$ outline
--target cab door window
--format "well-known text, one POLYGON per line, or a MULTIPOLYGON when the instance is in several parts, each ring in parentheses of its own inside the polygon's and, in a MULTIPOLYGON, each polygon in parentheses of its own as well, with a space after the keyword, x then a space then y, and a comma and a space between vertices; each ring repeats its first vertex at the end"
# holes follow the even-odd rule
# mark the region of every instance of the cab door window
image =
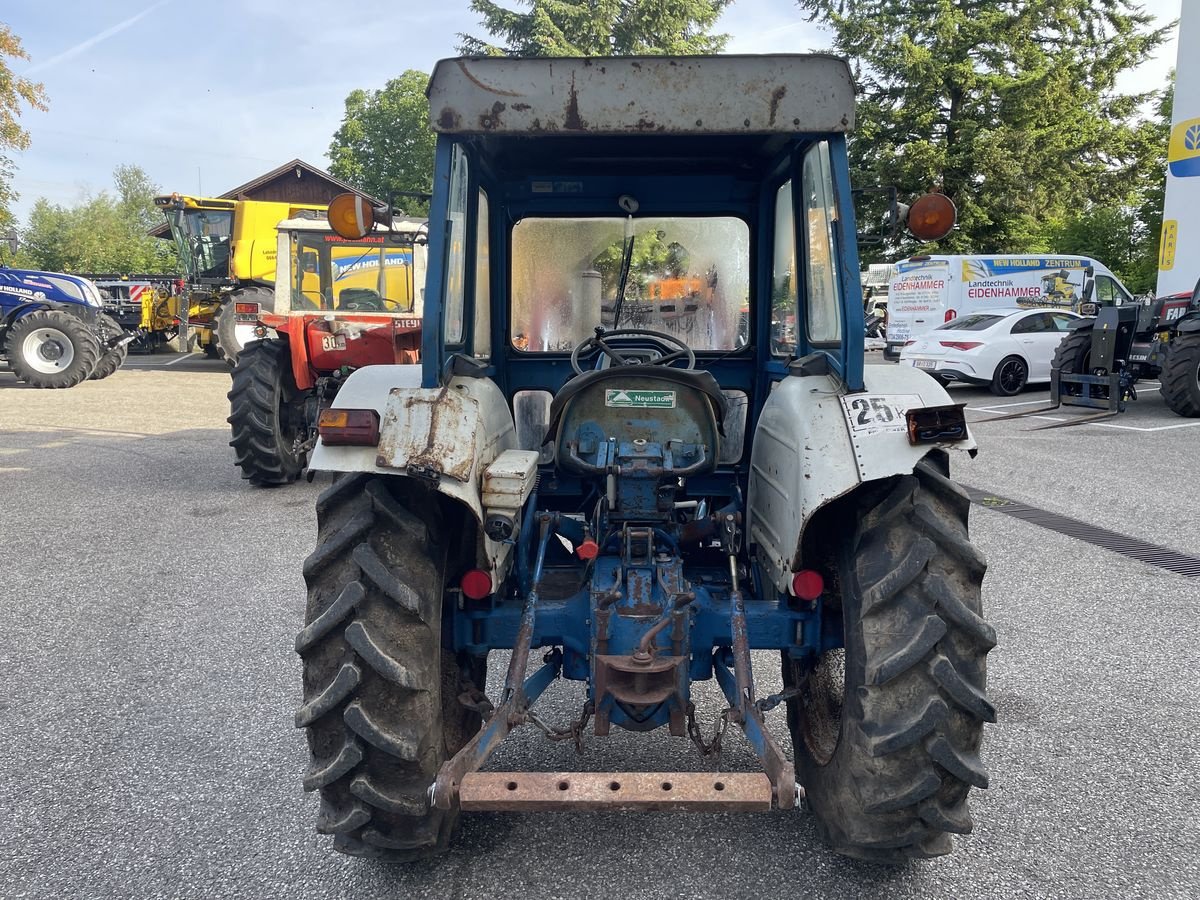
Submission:
POLYGON ((1129 299, 1114 279, 1105 275, 1100 275, 1095 278, 1095 301, 1103 305, 1120 305, 1129 299))
POLYGON ((459 344, 463 341, 467 245, 468 173, 468 159, 460 146, 455 145, 452 153, 448 212, 450 244, 445 282, 445 342, 450 345, 459 344))
POLYGON ((797 343, 796 322, 798 304, 795 257, 795 221, 793 213, 792 188, 793 184, 790 179, 776 191, 775 206, 773 268, 771 292, 771 350, 774 355, 789 357, 795 355, 797 343))
POLYGON ((805 154, 802 169, 803 226, 806 236, 806 252, 804 256, 806 291, 806 322, 809 341, 814 344, 835 344, 841 341, 841 300, 837 269, 837 257, 834 233, 836 214, 828 143, 822 140, 805 154))

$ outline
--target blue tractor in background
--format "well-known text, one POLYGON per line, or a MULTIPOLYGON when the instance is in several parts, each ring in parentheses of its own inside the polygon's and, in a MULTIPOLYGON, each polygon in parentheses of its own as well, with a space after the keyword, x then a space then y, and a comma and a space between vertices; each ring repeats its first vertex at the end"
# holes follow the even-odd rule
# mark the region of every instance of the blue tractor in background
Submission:
MULTIPOLYGON (((986 656, 996 640, 980 606, 985 560, 967 537, 968 497, 949 479, 949 456, 975 454, 960 405, 920 370, 864 365, 863 312, 845 137, 853 122, 854 87, 844 60, 816 56, 455 60, 438 63, 429 90, 436 149, 421 363, 356 369, 320 416, 310 468, 337 474, 317 502, 318 545, 304 565, 309 607, 295 646, 303 660, 303 702, 295 717, 311 749, 304 787, 321 795, 317 825, 344 853, 411 861, 445 850, 460 812, 570 809, 791 810, 802 797, 833 849, 856 858, 891 863, 949 853, 952 834, 971 831, 967 793, 989 783, 980 752, 984 724, 996 718, 986 694, 986 656), (531 723, 555 740, 662 730, 704 759, 717 753, 726 725, 738 726, 761 761, 761 772, 715 772, 703 761, 682 772, 483 772, 484 765, 510 730, 531 723), (578 719, 547 724, 532 706, 558 678, 582 684, 578 719), (714 721, 699 722, 692 684, 715 677, 728 706, 714 721), (782 666, 781 690, 760 697, 751 661, 755 651, 782 666), (792 758, 766 725, 769 711, 785 704, 792 758), (510 650, 504 681, 487 696, 488 656, 510 650)), ((907 210, 908 228, 925 241, 945 235, 954 223, 950 201, 930 194, 907 210)), ((355 240, 388 216, 361 199, 331 206, 330 225, 355 240)))
POLYGON ((137 335, 124 332, 118 322, 103 312, 103 301, 97 287, 87 279, 71 275, 0 267, 0 354, 19 379, 37 388, 69 388, 87 379, 99 379, 109 376, 119 369, 127 355, 127 346, 137 335))

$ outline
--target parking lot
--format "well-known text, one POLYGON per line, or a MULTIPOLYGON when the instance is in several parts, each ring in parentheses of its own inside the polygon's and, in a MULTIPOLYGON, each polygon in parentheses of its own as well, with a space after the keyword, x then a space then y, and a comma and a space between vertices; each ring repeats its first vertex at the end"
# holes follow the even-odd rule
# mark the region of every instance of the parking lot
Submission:
MULTIPOLYGON (((318 482, 257 491, 240 480, 227 445, 227 367, 197 356, 133 357, 117 375, 67 391, 33 391, 0 371, 0 524, 5 602, 0 607, 0 719, 1 893, 7 897, 229 897, 579 898, 606 897, 1195 897, 1200 879, 1200 741, 1196 724, 1197 616, 1200 582, 979 505, 972 512, 972 536, 990 558, 983 603, 1000 639, 990 658, 989 689, 1000 719, 985 736, 991 788, 971 794, 975 827, 950 856, 893 870, 854 863, 826 850, 805 810, 756 815, 608 814, 466 816, 455 849, 437 862, 405 867, 343 857, 312 829, 318 802, 299 788, 307 757, 303 734, 292 726, 300 695, 300 664, 291 647, 305 609, 301 562, 313 545, 318 482)), ((1083 411, 992 423, 981 420, 1045 402, 1045 389, 1002 400, 982 389, 954 387, 951 396, 967 403, 981 452, 974 461, 956 453, 954 477, 983 494, 1058 513, 1185 554, 1200 555, 1196 476, 1200 421, 1176 418, 1147 383, 1126 414, 1103 423, 1040 431, 1030 429, 1083 411)), ((528 729, 515 733, 492 761, 495 769, 687 770, 707 767, 688 742, 659 734, 590 739, 585 757, 528 729)), ((543 719, 561 725, 577 716, 583 686, 559 682, 542 699, 543 719)), ((751 771, 757 762, 743 741, 729 739, 721 765, 751 771)), ((708 683, 697 695, 698 719, 710 724, 724 705, 708 683)), ((777 690, 778 657, 763 653, 755 662, 761 687, 777 690)), ((782 707, 769 714, 772 727, 788 747, 782 707)), ((502 658, 491 665, 491 694, 504 670, 502 658)))

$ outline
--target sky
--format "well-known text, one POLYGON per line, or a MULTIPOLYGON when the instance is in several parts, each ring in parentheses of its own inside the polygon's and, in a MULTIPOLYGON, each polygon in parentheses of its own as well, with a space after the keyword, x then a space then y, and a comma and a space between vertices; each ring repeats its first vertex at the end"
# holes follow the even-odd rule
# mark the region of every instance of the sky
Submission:
MULTIPOLYGON (((20 197, 13 210, 22 223, 38 197, 69 206, 111 186, 111 173, 118 164, 138 164, 164 190, 219 195, 297 157, 325 169, 329 142, 340 124, 345 96, 356 88, 376 88, 408 68, 430 71, 436 60, 454 55, 459 32, 485 36, 466 0, 421 4, 384 0, 205 0, 201 3, 184 0, 5 0, 0 17, 21 40, 31 60, 14 64, 14 72, 44 83, 50 110, 25 112, 20 121, 32 135, 31 149, 14 156, 17 170, 13 185, 20 197)), ((805 20, 789 0, 735 0, 715 29, 732 35, 727 52, 754 53, 819 51, 829 47, 829 34, 805 20)), ((1125 92, 1163 88, 1178 51, 1173 40, 1120 83, 1125 92)), ((1163 23, 1179 17, 1181 0, 1142 0, 1147 10, 1163 23)))

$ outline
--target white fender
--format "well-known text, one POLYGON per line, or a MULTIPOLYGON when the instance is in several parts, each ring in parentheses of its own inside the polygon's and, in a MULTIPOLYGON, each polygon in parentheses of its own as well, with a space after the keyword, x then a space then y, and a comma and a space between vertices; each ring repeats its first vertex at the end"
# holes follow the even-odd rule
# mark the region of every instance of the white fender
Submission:
POLYGON ((748 533, 765 573, 779 591, 788 591, 791 572, 801 567, 800 550, 804 529, 819 508, 866 482, 912 472, 919 461, 933 448, 975 450, 974 438, 948 443, 911 445, 908 440, 905 413, 908 409, 951 405, 953 401, 941 385, 917 369, 868 365, 864 372, 865 392, 850 394, 835 376, 789 376, 779 383, 766 402, 754 435, 748 498, 748 533))
MULTIPOLYGON (((466 504, 482 526, 484 515, 481 497, 483 471, 502 451, 516 447, 514 420, 500 389, 489 379, 454 377, 442 388, 421 389, 421 365, 379 365, 360 368, 351 374, 334 399, 334 408, 373 409, 380 415, 380 439, 378 447, 327 446, 319 439, 310 457, 309 469, 336 472, 376 472, 387 475, 421 478, 437 490, 466 504)), ((492 541, 481 533, 482 564, 491 569, 494 585, 502 582, 510 562, 512 545, 492 541)))

